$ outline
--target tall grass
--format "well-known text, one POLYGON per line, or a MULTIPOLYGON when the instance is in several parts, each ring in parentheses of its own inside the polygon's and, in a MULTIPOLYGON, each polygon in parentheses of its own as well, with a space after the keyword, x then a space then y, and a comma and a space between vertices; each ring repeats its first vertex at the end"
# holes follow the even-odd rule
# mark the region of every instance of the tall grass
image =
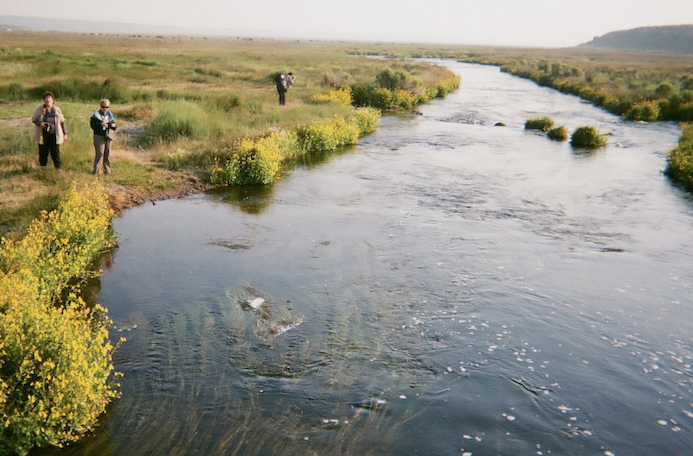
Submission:
POLYGON ((159 143, 170 143, 182 138, 195 139, 202 139, 218 137, 222 131, 218 119, 212 114, 204 110, 199 104, 186 101, 175 101, 164 105, 158 113, 147 125, 143 133, 138 139, 138 144, 146 147, 159 143))

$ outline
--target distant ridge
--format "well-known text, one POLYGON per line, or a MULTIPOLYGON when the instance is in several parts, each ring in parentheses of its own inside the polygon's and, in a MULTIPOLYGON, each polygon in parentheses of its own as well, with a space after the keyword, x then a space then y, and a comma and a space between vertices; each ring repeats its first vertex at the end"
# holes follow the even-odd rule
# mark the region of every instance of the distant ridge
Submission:
POLYGON ((599 37, 595 37, 592 41, 578 46, 584 48, 656 52, 679 53, 693 54, 693 25, 676 25, 670 26, 644 27, 626 30, 611 32, 599 37))

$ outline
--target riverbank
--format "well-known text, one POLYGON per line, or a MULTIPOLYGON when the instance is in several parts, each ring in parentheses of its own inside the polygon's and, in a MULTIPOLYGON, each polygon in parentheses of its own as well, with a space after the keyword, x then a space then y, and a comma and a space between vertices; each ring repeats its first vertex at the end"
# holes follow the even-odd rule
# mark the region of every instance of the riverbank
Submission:
MULTIPOLYGON (((0 191, 5 197, 0 203, 0 235, 20 234, 41 211, 54 209, 72 183, 89 180, 94 152, 87 120, 102 97, 110 98, 119 129, 112 156, 114 174, 100 178, 109 189, 116 210, 153 200, 180 196, 209 188, 215 175, 238 157, 238 147, 245 139, 257 140, 278 131, 299 132, 314 125, 329 125, 330 119, 351 118, 355 106, 373 106, 379 109, 411 110, 418 104, 445 94, 459 85, 459 79, 444 68, 425 64, 353 56, 359 46, 350 43, 287 42, 270 40, 208 39, 201 37, 174 37, 91 36, 71 34, 1 32, 4 45, 0 53, 5 78, 0 90, 0 191), (45 90, 52 90, 67 119, 70 138, 61 148, 63 170, 39 169, 36 162, 36 146, 31 139, 32 126, 26 113, 33 112, 45 90), (297 83, 288 91, 286 106, 279 106, 273 76, 279 71, 294 71, 297 83), (344 103, 344 89, 349 89, 349 101, 344 103), (44 48, 48 37, 53 46, 44 48)), ((234 183, 217 179, 214 184, 234 183)))

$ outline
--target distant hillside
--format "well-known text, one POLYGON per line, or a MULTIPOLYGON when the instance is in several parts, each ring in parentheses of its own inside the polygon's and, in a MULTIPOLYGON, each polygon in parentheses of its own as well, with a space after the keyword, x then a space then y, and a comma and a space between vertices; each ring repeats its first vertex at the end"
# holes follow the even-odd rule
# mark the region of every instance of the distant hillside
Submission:
POLYGON ((661 52, 693 54, 693 25, 678 25, 673 26, 645 27, 613 32, 595 38, 591 41, 580 45, 579 47, 620 50, 628 50, 650 52, 661 52))

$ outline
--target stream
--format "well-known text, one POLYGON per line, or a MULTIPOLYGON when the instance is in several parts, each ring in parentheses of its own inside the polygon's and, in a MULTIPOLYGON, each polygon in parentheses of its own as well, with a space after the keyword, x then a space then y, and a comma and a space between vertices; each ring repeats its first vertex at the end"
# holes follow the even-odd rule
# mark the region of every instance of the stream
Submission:
POLYGON ((500 72, 496 67, 441 61, 463 77, 459 91, 421 107, 422 116, 383 116, 379 130, 348 151, 304 157, 284 178, 271 186, 225 189, 130 209, 113 223, 120 241, 101 278, 98 299, 115 323, 114 336, 128 338, 115 355, 115 369, 123 373, 121 398, 113 403, 94 434, 65 449, 39 451, 40 455, 405 455, 494 456, 540 455, 673 456, 690 454, 693 443, 693 305, 693 205, 690 197, 663 176, 668 151, 676 145, 681 130, 675 123, 630 123, 577 99, 500 72), (526 118, 547 115, 570 130, 589 124, 609 135, 610 146, 589 153, 523 128, 526 118))

